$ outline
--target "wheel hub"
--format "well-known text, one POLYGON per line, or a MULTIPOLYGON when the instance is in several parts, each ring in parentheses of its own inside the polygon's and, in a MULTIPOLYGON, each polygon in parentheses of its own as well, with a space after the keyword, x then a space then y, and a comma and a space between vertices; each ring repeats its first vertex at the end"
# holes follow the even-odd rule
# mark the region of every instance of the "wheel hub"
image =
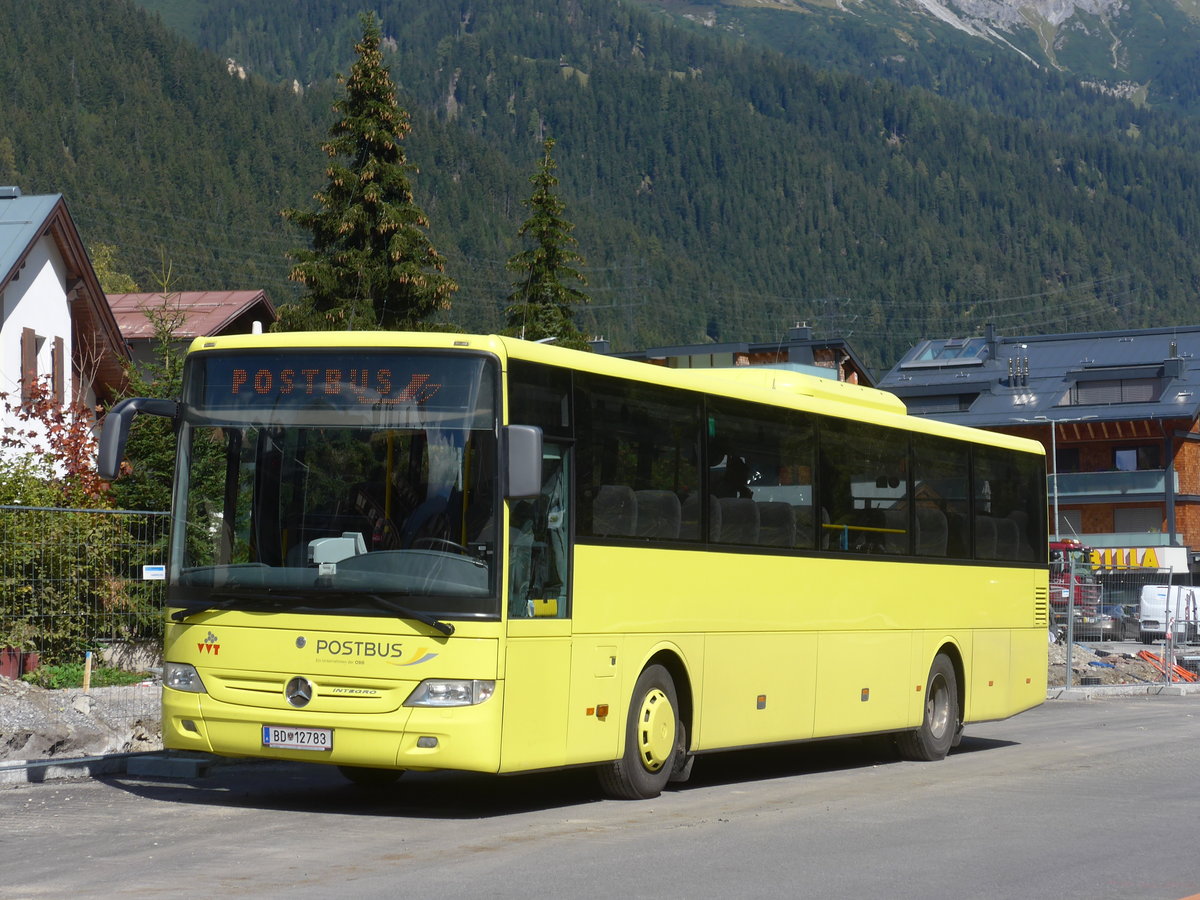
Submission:
POLYGON ((929 687, 927 694, 927 716, 930 731, 935 737, 940 738, 950 726, 948 687, 943 679, 938 676, 929 687))
POLYGON ((662 690, 656 688, 648 693, 643 700, 639 711, 637 736, 639 755, 645 768, 651 772, 658 772, 669 758, 675 744, 675 715, 668 698, 662 690))

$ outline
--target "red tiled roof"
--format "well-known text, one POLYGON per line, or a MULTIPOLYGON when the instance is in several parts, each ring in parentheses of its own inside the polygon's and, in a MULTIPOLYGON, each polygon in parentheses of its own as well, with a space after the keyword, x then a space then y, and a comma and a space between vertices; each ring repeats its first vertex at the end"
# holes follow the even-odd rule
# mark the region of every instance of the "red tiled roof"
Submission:
POLYGON ((143 310, 158 308, 166 302, 179 307, 185 317, 182 326, 176 329, 175 336, 183 340, 199 336, 222 334, 238 319, 252 313, 266 326, 278 318, 275 309, 262 289, 241 291, 217 291, 175 292, 165 297, 160 293, 142 293, 108 294, 107 299, 123 336, 128 340, 147 340, 154 337, 154 326, 143 310))

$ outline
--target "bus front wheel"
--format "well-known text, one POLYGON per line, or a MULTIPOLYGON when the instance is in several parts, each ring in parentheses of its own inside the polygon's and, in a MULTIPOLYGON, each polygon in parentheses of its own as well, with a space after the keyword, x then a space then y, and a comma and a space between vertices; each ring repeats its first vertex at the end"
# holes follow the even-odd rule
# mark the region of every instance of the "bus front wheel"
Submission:
POLYGON ((683 726, 679 719, 677 694, 670 674, 661 665, 651 665, 643 671, 636 682, 627 717, 624 754, 620 758, 598 769, 601 786, 607 796, 617 799, 651 799, 659 795, 672 775, 678 754, 682 751, 683 726))
POLYGON ((901 733, 897 737, 897 745, 903 758, 918 761, 934 761, 944 758, 961 732, 961 713, 959 709, 956 674, 952 661, 944 654, 938 654, 934 660, 926 683, 923 719, 920 727, 914 731, 901 733))

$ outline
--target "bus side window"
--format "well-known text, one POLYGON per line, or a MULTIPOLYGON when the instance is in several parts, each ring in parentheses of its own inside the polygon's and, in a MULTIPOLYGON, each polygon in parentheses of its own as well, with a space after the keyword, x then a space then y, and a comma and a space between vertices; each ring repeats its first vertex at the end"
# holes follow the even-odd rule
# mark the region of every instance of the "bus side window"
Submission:
POLYGON ((531 577, 534 534, 533 504, 529 501, 519 501, 514 504, 510 514, 509 541, 509 611, 512 618, 524 618, 532 615, 531 598, 531 577))
POLYGON ((811 549, 815 544, 812 478, 815 445, 813 419, 801 412, 759 407, 725 398, 709 397, 707 405, 707 441, 708 485, 718 512, 710 517, 709 541, 781 549, 811 549))
POLYGON ((542 491, 536 499, 514 502, 510 515, 509 544, 510 591, 509 612, 512 618, 542 617, 565 618, 570 616, 567 588, 569 581, 569 564, 568 543, 570 522, 568 452, 566 445, 545 442, 542 469, 542 491))
POLYGON ((581 537, 608 540, 670 543, 679 540, 698 540, 703 509, 688 499, 701 490, 700 453, 701 418, 700 397, 692 393, 598 376, 579 376, 575 384, 578 434, 577 455, 577 532, 581 537))
POLYGON ((513 359, 509 365, 508 384, 509 422, 537 426, 543 430, 542 488, 537 498, 515 502, 510 509, 509 556, 509 615, 514 618, 549 617, 566 618, 570 616, 569 599, 570 569, 569 539, 572 526, 571 492, 573 453, 570 449, 573 432, 571 408, 572 373, 568 370, 513 359))
POLYGON ((970 558, 969 491, 969 458, 966 446, 930 436, 915 436, 912 443, 913 479, 916 513, 916 538, 914 550, 917 556, 961 559, 970 558))
POLYGON ((907 435, 860 422, 829 417, 822 420, 820 428, 820 486, 823 508, 829 511, 831 522, 821 527, 831 533, 830 548, 839 550, 872 554, 905 555, 911 552, 913 533, 909 488, 907 435))
POLYGON ((976 447, 972 455, 972 480, 974 485, 975 539, 975 558, 1008 561, 1033 561, 1039 559, 1046 540, 1044 521, 1040 506, 1044 491, 1045 475, 1042 462, 1035 457, 1016 456, 988 447, 976 447))

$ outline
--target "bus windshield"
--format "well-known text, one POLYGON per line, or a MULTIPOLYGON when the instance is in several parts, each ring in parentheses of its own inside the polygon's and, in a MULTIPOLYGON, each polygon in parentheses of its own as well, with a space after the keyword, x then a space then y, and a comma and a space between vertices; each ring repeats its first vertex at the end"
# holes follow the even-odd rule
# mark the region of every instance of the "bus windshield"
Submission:
POLYGON ((173 534, 169 604, 183 608, 241 608, 381 615, 498 616, 497 533, 497 402, 495 366, 485 358, 415 352, 294 351, 193 355, 186 374, 176 504, 177 516, 173 534))

